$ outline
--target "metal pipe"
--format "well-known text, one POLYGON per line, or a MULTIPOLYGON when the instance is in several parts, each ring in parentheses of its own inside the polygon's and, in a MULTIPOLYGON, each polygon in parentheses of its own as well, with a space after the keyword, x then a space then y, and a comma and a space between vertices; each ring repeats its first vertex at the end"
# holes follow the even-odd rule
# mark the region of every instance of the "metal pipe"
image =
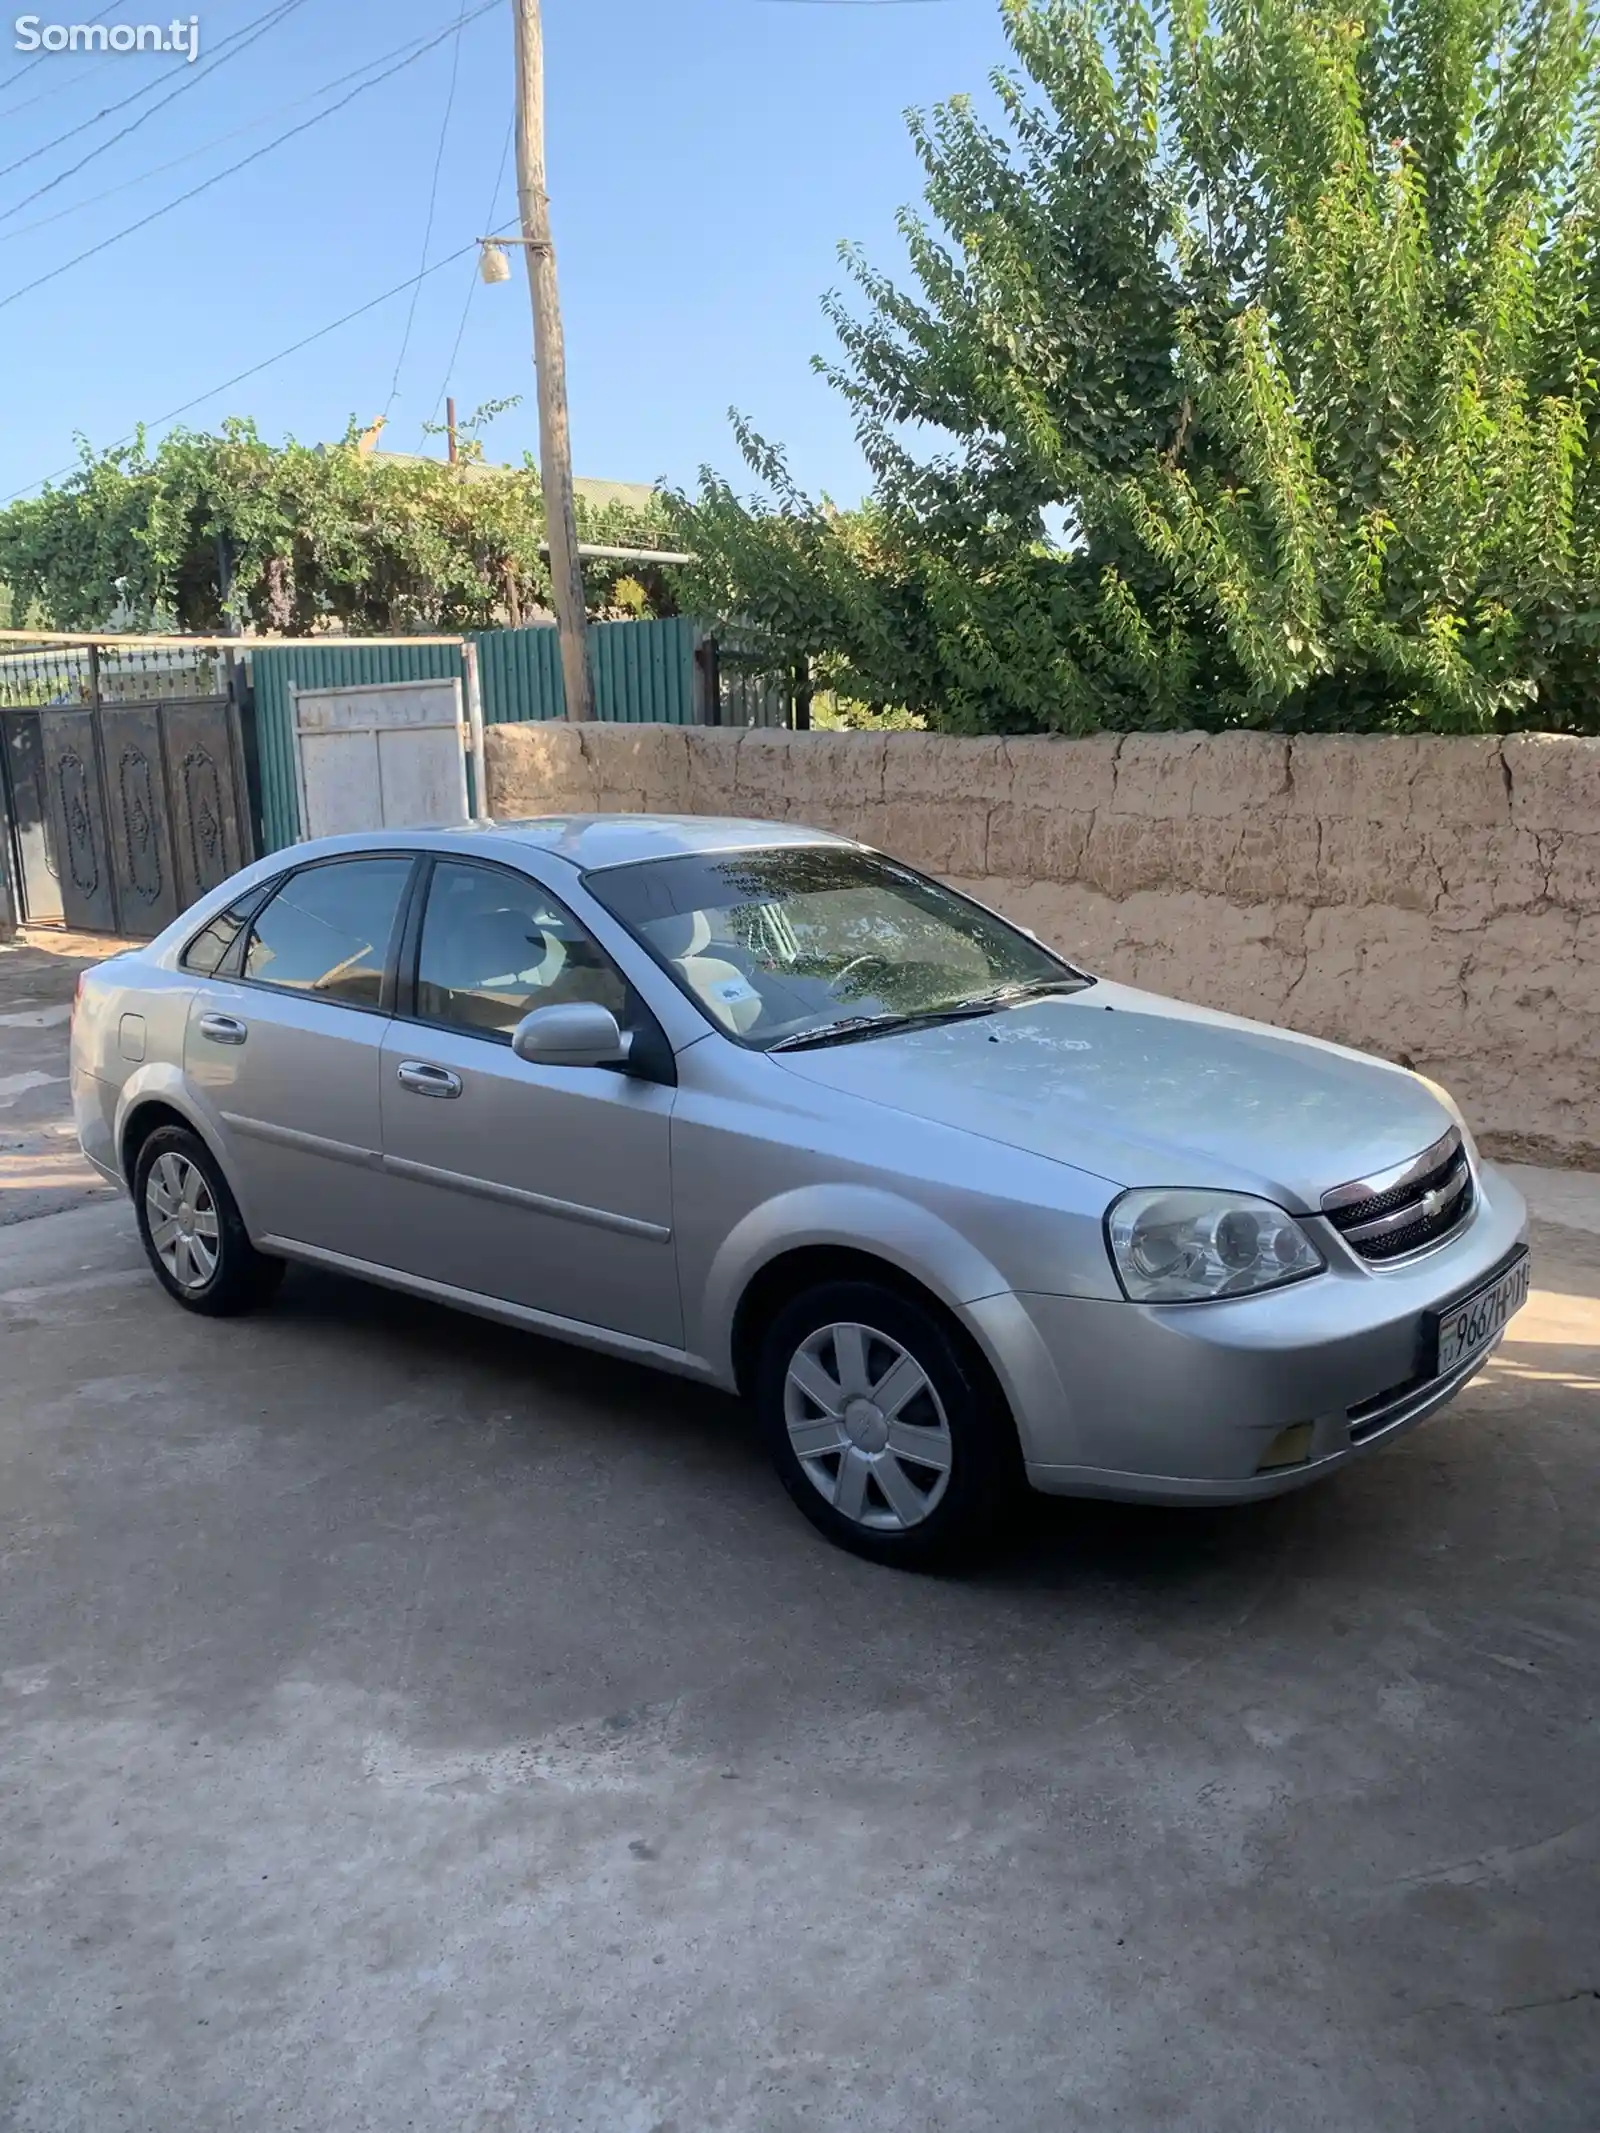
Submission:
POLYGON ((479 822, 489 822, 485 732, 478 648, 471 640, 462 640, 461 655, 464 670, 474 789, 474 819, 479 822))
MULTIPOLYGON (((580 557, 662 564, 692 564, 696 559, 692 553, 619 547, 579 542, 576 550, 580 557)), ((538 546, 541 553, 548 551, 548 542, 540 542, 538 546)))

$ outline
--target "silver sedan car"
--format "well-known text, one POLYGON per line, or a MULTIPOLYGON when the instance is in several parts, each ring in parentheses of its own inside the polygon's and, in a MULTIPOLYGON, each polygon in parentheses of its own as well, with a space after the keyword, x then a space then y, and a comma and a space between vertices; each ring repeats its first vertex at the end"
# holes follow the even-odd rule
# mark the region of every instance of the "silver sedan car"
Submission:
POLYGON ((1423 1420, 1479 1371, 1529 1287, 1524 1206, 1437 1085, 1376 1058, 1096 978, 968 898, 845 838, 761 822, 614 816, 324 839, 257 861, 144 948, 106 961, 83 978, 73 1026, 73 1100, 85 1154, 131 1195, 155 1276, 181 1306, 221 1316, 266 1300, 288 1259, 330 1268, 745 1393, 792 1499, 829 1538, 883 1562, 929 1566, 995 1536, 1021 1481, 1045 1492, 1188 1503, 1246 1501, 1323 1477, 1423 1420))

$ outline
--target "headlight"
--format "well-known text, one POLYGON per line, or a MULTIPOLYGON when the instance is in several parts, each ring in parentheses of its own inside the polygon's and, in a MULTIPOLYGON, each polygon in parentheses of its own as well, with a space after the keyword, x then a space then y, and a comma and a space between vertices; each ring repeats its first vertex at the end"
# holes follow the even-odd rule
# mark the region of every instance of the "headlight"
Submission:
POLYGON ((1315 1274, 1326 1267, 1321 1255, 1295 1217, 1270 1202, 1245 1195, 1206 1190, 1140 1189, 1124 1193, 1107 1214, 1107 1233, 1113 1262, 1127 1297, 1139 1302, 1186 1302, 1247 1295, 1315 1274))

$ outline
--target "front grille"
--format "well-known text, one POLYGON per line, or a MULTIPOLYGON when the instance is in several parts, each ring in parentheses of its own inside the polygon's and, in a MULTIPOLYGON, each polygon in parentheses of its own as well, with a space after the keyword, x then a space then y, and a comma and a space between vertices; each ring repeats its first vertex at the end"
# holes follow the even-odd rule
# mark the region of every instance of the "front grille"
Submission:
POLYGON ((1390 1262, 1445 1240, 1469 1218, 1475 1203, 1475 1187, 1469 1160, 1458 1129, 1452 1128, 1436 1145, 1394 1174, 1337 1188, 1323 1196, 1323 1212, 1359 1256, 1374 1263, 1390 1262))

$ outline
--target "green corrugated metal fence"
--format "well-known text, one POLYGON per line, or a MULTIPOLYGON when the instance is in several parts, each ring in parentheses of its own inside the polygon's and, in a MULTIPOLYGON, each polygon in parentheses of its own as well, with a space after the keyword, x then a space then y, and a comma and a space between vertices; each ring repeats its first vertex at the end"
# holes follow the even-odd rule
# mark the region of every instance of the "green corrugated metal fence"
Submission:
POLYGON ((595 693, 598 717, 622 722, 691 724, 695 717, 694 654, 696 633, 694 624, 683 617, 654 622, 600 624, 591 633, 595 693))
MULTIPOLYGON (((290 686, 303 690, 461 677, 459 649, 443 644, 366 645, 321 639, 256 648, 251 654, 261 786, 263 851, 293 843, 300 833, 293 752, 290 686)), ((590 639, 597 717, 617 722, 694 723, 696 625, 686 617, 656 621, 591 625, 590 639)), ((566 704, 555 628, 536 627, 475 633, 486 724, 562 717, 566 704)))
POLYGON ((557 631, 551 626, 478 633, 474 640, 477 644, 486 723, 517 722, 546 719, 564 714, 565 698, 557 631))
MULTIPOLYGON (((698 634, 694 622, 682 617, 648 622, 613 622, 590 625, 589 638, 597 717, 610 721, 690 724, 695 721, 695 649, 698 634)), ((557 630, 545 627, 474 633, 479 655, 486 724, 564 716, 565 696, 557 630)))

